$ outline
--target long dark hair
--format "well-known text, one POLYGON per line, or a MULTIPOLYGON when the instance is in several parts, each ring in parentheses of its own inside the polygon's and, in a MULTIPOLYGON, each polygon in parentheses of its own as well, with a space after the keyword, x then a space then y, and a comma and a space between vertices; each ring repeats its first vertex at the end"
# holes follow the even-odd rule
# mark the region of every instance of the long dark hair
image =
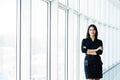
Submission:
POLYGON ((96 25, 92 24, 90 26, 89 24, 87 31, 86 38, 89 38, 90 36, 89 31, 90 27, 93 27, 94 28, 96 32, 95 36, 96 40, 98 36, 98 31, 96 25))

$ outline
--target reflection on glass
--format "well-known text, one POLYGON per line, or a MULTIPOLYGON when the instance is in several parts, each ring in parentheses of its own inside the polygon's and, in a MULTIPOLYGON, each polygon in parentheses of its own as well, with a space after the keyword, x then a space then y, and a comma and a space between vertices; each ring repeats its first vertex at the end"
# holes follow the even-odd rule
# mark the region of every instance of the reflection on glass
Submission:
POLYGON ((59 11, 58 16, 58 79, 61 80, 66 80, 64 79, 65 77, 65 11, 61 9, 59 9, 58 13, 59 11))
POLYGON ((47 80, 47 3, 43 1, 39 0, 33 0, 32 3, 32 28, 31 33, 32 37, 31 40, 32 42, 31 41, 32 46, 31 55, 31 80, 47 80))
POLYGON ((0 0, 0 80, 16 80, 16 0, 0 0))

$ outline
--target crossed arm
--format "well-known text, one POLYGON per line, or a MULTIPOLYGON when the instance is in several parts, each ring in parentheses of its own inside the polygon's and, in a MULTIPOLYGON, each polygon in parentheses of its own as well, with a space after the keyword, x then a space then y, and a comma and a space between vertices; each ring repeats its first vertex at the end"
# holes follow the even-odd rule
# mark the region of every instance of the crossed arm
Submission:
MULTIPOLYGON (((103 50, 102 46, 100 46, 96 49, 87 49, 86 53, 87 51, 87 54, 94 55, 101 54, 103 50)), ((83 46, 83 48, 86 48, 86 46, 83 46)))
POLYGON ((86 40, 84 39, 83 39, 81 48, 82 52, 87 54, 94 55, 101 55, 103 51, 103 46, 102 42, 98 43, 101 45, 99 47, 95 49, 91 49, 87 48, 86 44, 86 40))

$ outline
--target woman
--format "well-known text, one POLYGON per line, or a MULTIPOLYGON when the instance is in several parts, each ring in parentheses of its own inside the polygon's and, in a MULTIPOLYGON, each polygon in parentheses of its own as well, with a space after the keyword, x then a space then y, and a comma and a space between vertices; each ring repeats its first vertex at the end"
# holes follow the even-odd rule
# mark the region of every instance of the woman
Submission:
POLYGON ((103 51, 103 46, 102 41, 97 38, 98 36, 98 32, 96 26, 93 24, 92 24, 88 27, 86 39, 83 39, 82 42, 81 48, 82 52, 86 54, 85 61, 84 59, 85 74, 87 80, 100 80, 98 79, 102 78, 102 64, 101 57, 98 55, 101 55, 103 51))

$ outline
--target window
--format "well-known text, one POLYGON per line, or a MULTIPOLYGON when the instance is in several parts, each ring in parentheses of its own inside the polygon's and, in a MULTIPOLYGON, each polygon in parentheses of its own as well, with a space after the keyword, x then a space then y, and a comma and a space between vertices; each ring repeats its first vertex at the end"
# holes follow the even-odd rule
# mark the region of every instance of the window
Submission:
POLYGON ((109 25, 112 25, 113 21, 112 17, 113 13, 112 4, 109 4, 109 16, 111 16, 111 18, 109 18, 109 25))
POLYGON ((47 80, 47 3, 43 1, 39 0, 32 0, 32 20, 31 35, 31 80, 47 80))
POLYGON ((16 0, 1 0, 0 3, 0 11, 1 9, 0 16, 0 80, 16 80, 16 0))
POLYGON ((68 0, 58 0, 60 3, 65 4, 66 4, 66 1, 68 0))
POLYGON ((105 19, 105 23, 108 24, 109 24, 109 17, 110 19, 109 12, 109 4, 107 0, 105 3, 105 14, 106 12, 104 19, 105 19))
POLYGON ((66 65, 66 52, 65 51, 66 49, 65 44, 66 46, 65 39, 66 39, 65 32, 65 18, 66 20, 65 15, 65 10, 59 9, 58 12, 58 80, 65 80, 65 76, 66 78, 65 74, 66 76, 65 71, 66 67, 65 69, 66 65))
POLYGON ((95 24, 95 22, 91 19, 88 20, 88 25, 93 24, 95 24))
POLYGON ((108 36, 110 41, 109 44, 109 55, 110 53, 108 61, 110 62, 109 65, 113 65, 112 64, 113 58, 112 60, 113 54, 113 37, 112 39, 113 33, 110 33, 114 31, 113 30, 112 28, 109 28, 109 36, 108 36), (112 59, 111 61, 109 60, 112 59))
POLYGON ((74 5, 74 9, 78 11, 79 11, 79 0, 75 0, 73 1, 74 5))
POLYGON ((106 14, 105 7, 105 0, 101 0, 101 20, 99 20, 103 23, 105 23, 105 19, 104 19, 106 14))
POLYGON ((69 20, 68 25, 69 25, 68 28, 68 79, 73 80, 74 80, 74 74, 73 76, 74 72, 74 64, 73 66, 74 62, 74 24, 77 22, 73 23, 74 21, 73 20, 77 18, 74 18, 73 14, 71 11, 69 14, 69 18, 68 22, 69 20))
MULTIPOLYGON (((105 40, 104 36, 105 32, 105 28, 104 25, 101 25, 101 33, 98 35, 101 35, 101 38, 100 38, 103 42, 103 46, 104 50, 102 56, 101 57, 104 63, 105 64, 106 64, 105 59, 106 55, 105 57, 105 40)), ((105 67, 105 65, 103 65, 103 70, 105 67)))
POLYGON ((80 13, 83 13, 84 15, 88 15, 88 0, 80 0, 80 13))
MULTIPOLYGON (((118 44, 120 44, 119 39, 119 34, 120 30, 117 30, 117 38, 116 43, 117 41, 117 47, 116 45, 117 49, 117 52, 115 53, 119 53, 120 50, 119 49, 120 45, 118 44)), ((120 61, 119 56, 120 58, 120 54, 117 54, 117 62, 119 62, 120 61)))
POLYGON ((113 10, 113 15, 112 13, 113 19, 113 26, 117 26, 116 23, 117 22, 116 19, 117 21, 116 17, 117 13, 116 15, 116 7, 114 5, 113 10))
POLYGON ((80 0, 80 12, 83 13, 84 13, 84 0, 80 0))
POLYGON ((74 80, 79 80, 80 79, 80 75, 78 74, 80 74, 79 69, 80 71, 80 44, 79 46, 80 40, 79 41, 80 37, 79 24, 79 16, 75 14, 74 13, 73 25, 74 23, 73 30, 74 36, 73 41, 74 45, 73 46, 73 53, 74 57, 73 55, 74 60, 74 64, 73 62, 74 68, 74 80))
MULTIPOLYGON (((116 53, 116 49, 117 51, 116 46, 116 34, 115 36, 116 31, 115 28, 113 28, 112 33, 113 37, 110 38, 112 38, 113 48, 112 47, 113 53, 115 53, 116 53)), ((113 55, 112 57, 113 63, 111 64, 115 64, 116 62, 116 54, 113 55)))
POLYGON ((100 33, 101 35, 100 30, 100 24, 96 22, 95 24, 97 28, 98 32, 98 37, 100 40, 100 33))
MULTIPOLYGON (((110 53, 108 50, 110 49, 109 45, 110 47, 110 43, 108 42, 109 38, 109 30, 110 30, 108 26, 106 26, 105 35, 106 33, 105 38, 107 40, 105 44, 105 49, 106 47, 105 51, 107 51, 105 53, 106 55, 106 59, 107 58, 107 56, 109 56, 109 54, 107 54, 106 53, 110 53)), ((106 62, 108 68, 110 65, 109 58, 107 59, 105 60, 107 60, 107 64, 106 62)))
POLYGON ((94 18, 95 14, 95 4, 94 0, 88 0, 88 13, 89 17, 94 18))
POLYGON ((107 41, 108 39, 107 38, 108 34, 108 30, 107 26, 103 25, 103 29, 102 27, 103 31, 102 29, 103 33, 103 39, 102 37, 104 47, 104 51, 102 55, 104 64, 103 67, 104 69, 109 67, 107 66, 109 65, 108 62, 108 57, 107 59, 108 55, 107 52, 108 54, 108 45, 107 47, 108 43, 107 41))
POLYGON ((101 20, 99 19, 100 17, 100 11, 101 9, 100 8, 101 0, 94 0, 94 4, 95 8, 94 6, 95 11, 95 15, 94 16, 96 20, 101 20))
POLYGON ((86 38, 86 35, 88 26, 87 21, 88 23, 87 19, 84 18, 86 17, 81 16, 80 19, 80 24, 81 22, 80 27, 80 79, 83 80, 85 79, 84 66, 84 62, 85 54, 81 52, 81 43, 83 38, 86 38), (82 23, 83 23, 83 24, 82 25, 82 23))

